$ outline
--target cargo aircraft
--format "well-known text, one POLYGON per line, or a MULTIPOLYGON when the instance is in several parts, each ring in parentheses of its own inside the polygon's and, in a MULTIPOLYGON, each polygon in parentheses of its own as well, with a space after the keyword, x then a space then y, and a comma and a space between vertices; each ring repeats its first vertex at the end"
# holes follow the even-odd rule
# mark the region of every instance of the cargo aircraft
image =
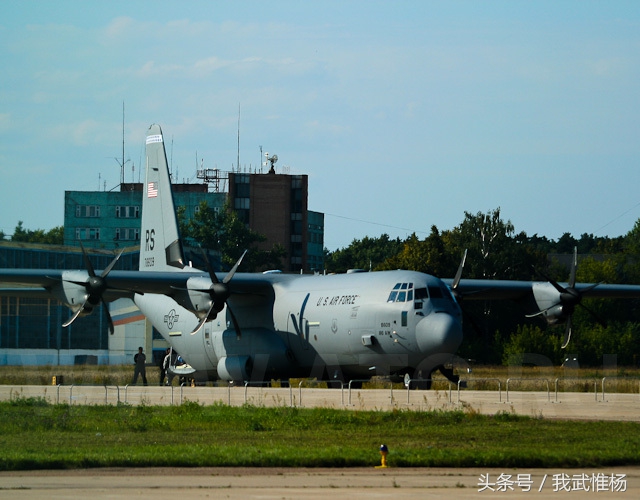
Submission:
POLYGON ((509 299, 528 303, 550 324, 566 322, 565 346, 571 334, 571 315, 584 297, 640 298, 640 285, 575 284, 575 258, 569 283, 478 280, 461 279, 464 260, 454 278, 447 280, 414 271, 354 272, 335 275, 296 275, 274 272, 260 274, 240 272, 242 257, 227 274, 213 272, 208 263, 203 271, 185 263, 175 212, 161 126, 152 125, 146 135, 146 173, 142 208, 140 262, 138 271, 113 271, 118 255, 106 269, 97 273, 85 254, 85 270, 42 270, 0 269, 0 293, 54 297, 70 308, 72 313, 65 326, 103 306, 112 334, 114 328, 106 302, 129 296, 159 332, 196 372, 198 379, 257 382, 300 377, 312 377, 343 382, 367 379, 374 375, 387 375, 398 379, 429 380, 436 369, 455 383, 458 379, 449 366, 462 340, 462 314, 458 299, 509 299))

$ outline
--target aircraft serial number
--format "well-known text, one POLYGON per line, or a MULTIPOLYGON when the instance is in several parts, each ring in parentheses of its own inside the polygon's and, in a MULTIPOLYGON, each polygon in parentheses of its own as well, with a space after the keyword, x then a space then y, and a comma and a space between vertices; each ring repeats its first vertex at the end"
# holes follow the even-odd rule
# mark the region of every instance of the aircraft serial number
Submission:
POLYGON ((145 267, 154 267, 154 257, 144 258, 144 263, 145 267))
POLYGON ((321 296, 317 302, 317 306, 324 306, 347 305, 351 305, 355 304, 356 300, 360 295, 343 295, 341 296, 321 296))

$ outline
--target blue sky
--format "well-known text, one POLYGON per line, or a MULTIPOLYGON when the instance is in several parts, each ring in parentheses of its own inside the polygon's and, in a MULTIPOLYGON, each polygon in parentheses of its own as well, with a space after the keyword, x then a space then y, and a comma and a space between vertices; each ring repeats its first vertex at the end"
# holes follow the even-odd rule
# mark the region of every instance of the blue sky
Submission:
POLYGON ((196 164, 230 171, 237 163, 238 109, 240 105, 240 169, 260 169, 260 149, 279 156, 278 171, 309 175, 309 208, 325 213, 325 246, 333 251, 365 236, 426 236, 433 224, 443 231, 461 223, 465 214, 501 208, 503 218, 511 220, 516 230, 556 239, 563 234, 625 235, 640 217, 640 2, 632 1, 309 1, 93 1, 46 1, 4 2, 0 26, 0 229, 10 235, 20 219, 28 229, 49 229, 63 224, 64 190, 112 189, 119 183, 122 148, 122 106, 125 102, 125 181, 138 181, 147 127, 156 122, 164 128, 172 169, 180 181, 195 180, 196 164))

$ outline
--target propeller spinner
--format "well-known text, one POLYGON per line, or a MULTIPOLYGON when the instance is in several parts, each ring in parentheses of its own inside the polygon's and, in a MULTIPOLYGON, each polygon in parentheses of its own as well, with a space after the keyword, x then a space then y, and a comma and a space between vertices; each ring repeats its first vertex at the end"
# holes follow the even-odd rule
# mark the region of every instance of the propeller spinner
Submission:
POLYGON ((195 291, 209 294, 212 300, 210 308, 205 315, 201 316, 198 324, 191 334, 194 335, 203 327, 206 322, 216 318, 218 314, 226 305, 238 338, 241 338, 241 331, 237 319, 228 302, 231 292, 228 284, 233 277, 247 252, 246 249, 236 263, 223 279, 222 282, 218 279, 210 264, 209 260, 205 251, 203 249, 203 257, 206 264, 208 273, 212 283, 208 289, 200 289, 195 291))
POLYGON ((569 281, 566 287, 561 285, 550 277, 540 273, 559 293, 558 301, 559 302, 533 315, 527 315, 530 317, 544 315, 553 309, 560 307, 561 314, 566 317, 566 325, 562 348, 566 348, 570 340, 572 332, 572 317, 576 307, 579 306, 585 310, 598 322, 604 325, 604 322, 590 309, 585 306, 582 302, 583 295, 597 287, 599 282, 581 290, 575 289, 577 262, 577 247, 574 247, 574 253, 572 261, 569 281))
POLYGON ((66 281, 85 288, 86 291, 84 303, 77 309, 72 317, 61 326, 67 327, 73 323, 82 313, 92 309, 100 303, 101 303, 108 322, 110 334, 114 334, 114 325, 107 305, 103 297, 104 293, 108 288, 106 278, 117 262, 122 254, 123 250, 119 252, 111 263, 102 272, 100 276, 97 275, 92 265, 84 247, 80 241, 85 266, 89 276, 87 280, 83 281, 71 280, 64 280, 66 281))

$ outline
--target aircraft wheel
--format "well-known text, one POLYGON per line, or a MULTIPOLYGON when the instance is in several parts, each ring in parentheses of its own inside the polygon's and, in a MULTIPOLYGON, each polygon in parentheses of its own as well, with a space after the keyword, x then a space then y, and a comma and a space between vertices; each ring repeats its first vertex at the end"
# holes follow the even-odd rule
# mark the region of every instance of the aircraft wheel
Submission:
MULTIPOLYGON (((410 378, 413 380, 410 385, 410 389, 423 390, 427 390, 431 389, 432 381, 431 383, 432 373, 426 374, 421 370, 415 370, 410 378)), ((405 384, 408 383, 408 379, 409 373, 405 377, 405 384)))

